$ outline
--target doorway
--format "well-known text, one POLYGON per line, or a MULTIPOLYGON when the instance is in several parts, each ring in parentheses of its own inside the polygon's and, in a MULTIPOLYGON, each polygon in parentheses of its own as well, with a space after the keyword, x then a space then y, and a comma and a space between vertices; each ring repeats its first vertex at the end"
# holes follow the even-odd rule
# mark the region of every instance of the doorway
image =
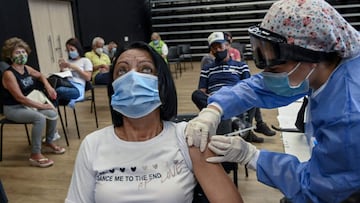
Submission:
POLYGON ((29 6, 31 19, 34 35, 39 64, 39 68, 42 73, 47 76, 51 73, 55 72, 59 72, 58 60, 61 58, 67 59, 67 54, 65 50, 65 42, 70 38, 75 36, 71 2, 67 1, 49 0, 29 0, 29 6))

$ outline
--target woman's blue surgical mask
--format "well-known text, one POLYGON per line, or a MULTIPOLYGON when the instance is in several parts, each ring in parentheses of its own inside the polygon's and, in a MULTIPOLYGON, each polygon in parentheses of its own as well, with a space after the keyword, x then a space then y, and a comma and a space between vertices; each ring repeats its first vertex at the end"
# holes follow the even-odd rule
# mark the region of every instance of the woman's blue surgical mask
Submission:
POLYGON ((115 47, 111 49, 111 54, 114 55, 116 53, 117 49, 116 47, 115 47))
POLYGON ((290 84, 289 77, 301 64, 300 61, 295 67, 293 70, 288 73, 285 72, 281 73, 263 72, 261 73, 263 77, 264 86, 268 89, 272 91, 276 94, 282 96, 290 97, 299 94, 303 94, 308 92, 310 87, 309 86, 309 81, 308 79, 314 70, 314 68, 311 70, 304 80, 297 85, 293 86, 290 84))
POLYGON ((158 40, 153 40, 153 42, 155 45, 159 44, 160 41, 158 40))
POLYGON ((79 57, 79 55, 78 51, 74 50, 75 51, 70 51, 68 52, 69 56, 71 59, 75 59, 79 57))
POLYGON ((134 118, 138 118, 143 117, 147 115, 153 111, 161 105, 158 88, 158 79, 156 76, 148 74, 140 73, 132 70, 115 80, 112 84, 114 91, 114 93, 111 98, 111 104, 114 110, 122 114, 127 117, 134 118))

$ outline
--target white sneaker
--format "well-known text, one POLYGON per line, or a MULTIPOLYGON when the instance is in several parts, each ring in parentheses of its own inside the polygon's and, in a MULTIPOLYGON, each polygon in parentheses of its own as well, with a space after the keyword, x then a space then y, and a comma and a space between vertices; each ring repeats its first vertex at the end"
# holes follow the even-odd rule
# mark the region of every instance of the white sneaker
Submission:
POLYGON ((57 130, 55 133, 52 141, 55 141, 60 139, 61 137, 59 133, 58 132, 57 130))
MULTIPOLYGON (((55 141, 60 139, 61 137, 59 133, 58 132, 57 130, 55 133, 52 141, 55 141)), ((44 143, 46 142, 46 138, 45 136, 42 140, 43 144, 44 143)))

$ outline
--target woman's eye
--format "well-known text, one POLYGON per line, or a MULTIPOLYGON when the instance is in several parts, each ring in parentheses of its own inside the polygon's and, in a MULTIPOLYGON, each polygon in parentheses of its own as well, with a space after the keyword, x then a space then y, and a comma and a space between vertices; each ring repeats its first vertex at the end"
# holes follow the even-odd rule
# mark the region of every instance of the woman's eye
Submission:
POLYGON ((22 54, 26 54, 26 51, 15 51, 15 54, 18 55, 22 54))
POLYGON ((153 72, 153 68, 152 68, 148 66, 143 66, 140 71, 141 73, 152 74, 153 72))
POLYGON ((128 72, 125 70, 119 70, 119 75, 123 75, 124 74, 128 72))
POLYGON ((120 68, 117 73, 120 77, 122 75, 128 72, 127 71, 127 70, 123 68, 120 68))

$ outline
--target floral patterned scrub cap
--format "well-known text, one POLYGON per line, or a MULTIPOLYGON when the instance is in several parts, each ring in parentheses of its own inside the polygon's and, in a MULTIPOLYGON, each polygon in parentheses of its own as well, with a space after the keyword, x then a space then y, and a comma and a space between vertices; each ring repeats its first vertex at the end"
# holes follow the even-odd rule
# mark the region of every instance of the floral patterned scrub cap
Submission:
POLYGON ((312 50, 326 52, 337 52, 340 57, 346 58, 356 56, 360 51, 360 33, 353 27, 331 6, 323 0, 281 0, 274 3, 265 16, 261 24, 261 27, 279 34, 287 38, 288 43, 312 50))

